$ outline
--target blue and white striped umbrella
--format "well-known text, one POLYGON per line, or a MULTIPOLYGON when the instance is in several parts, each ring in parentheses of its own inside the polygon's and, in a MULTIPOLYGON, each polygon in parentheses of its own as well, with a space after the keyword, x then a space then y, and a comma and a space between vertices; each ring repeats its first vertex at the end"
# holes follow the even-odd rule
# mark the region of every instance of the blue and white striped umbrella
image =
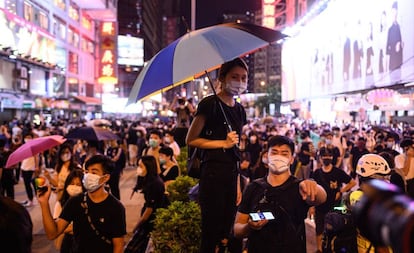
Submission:
POLYGON ((188 33, 178 39, 160 51, 145 65, 136 80, 131 91, 127 104, 134 103, 146 97, 166 90, 189 81, 208 72, 220 67, 220 65, 237 57, 243 56, 264 47, 285 37, 283 34, 277 31, 260 26, 244 23, 227 23, 196 30, 188 33))

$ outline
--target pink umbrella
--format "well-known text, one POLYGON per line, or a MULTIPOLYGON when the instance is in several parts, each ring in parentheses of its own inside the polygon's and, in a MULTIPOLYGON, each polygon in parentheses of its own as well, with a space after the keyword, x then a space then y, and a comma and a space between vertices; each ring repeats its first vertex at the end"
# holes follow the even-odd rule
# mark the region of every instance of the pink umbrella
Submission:
POLYGON ((41 137, 34 139, 30 140, 21 146, 12 153, 10 155, 8 159, 5 167, 8 168, 16 164, 25 159, 33 156, 44 151, 61 144, 67 140, 63 136, 59 135, 52 135, 50 136, 41 137))

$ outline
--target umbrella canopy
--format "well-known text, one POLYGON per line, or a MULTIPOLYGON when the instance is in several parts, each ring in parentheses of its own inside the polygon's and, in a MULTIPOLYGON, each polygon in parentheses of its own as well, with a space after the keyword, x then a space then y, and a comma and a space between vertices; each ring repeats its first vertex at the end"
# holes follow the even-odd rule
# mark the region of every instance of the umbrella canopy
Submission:
POLYGON ((170 89, 175 86, 182 84, 202 75, 206 72, 219 68, 221 64, 252 52, 264 47, 285 37, 281 32, 252 24, 242 23, 227 23, 193 31, 186 34, 169 45, 152 58, 142 70, 138 76, 131 91, 127 104, 133 103, 145 97, 170 89))
POLYGON ((118 140, 120 136, 118 136, 110 130, 105 128, 91 127, 81 127, 71 130, 65 137, 68 139, 78 139, 91 141, 112 140, 118 140))
POLYGON ((34 139, 30 140, 25 143, 14 151, 9 157, 6 164, 6 169, 22 161, 27 158, 31 157, 37 154, 54 147, 61 144, 67 140, 63 136, 59 135, 52 135, 50 136, 41 137, 34 139))

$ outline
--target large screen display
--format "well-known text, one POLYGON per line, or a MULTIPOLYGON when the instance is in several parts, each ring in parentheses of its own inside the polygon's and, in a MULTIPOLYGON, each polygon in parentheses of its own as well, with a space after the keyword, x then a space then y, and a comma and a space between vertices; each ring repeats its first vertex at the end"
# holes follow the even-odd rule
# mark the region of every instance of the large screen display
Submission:
POLYGON ((301 27, 300 32, 286 40, 283 45, 282 56, 282 101, 291 101, 296 99, 316 97, 353 91, 357 91, 414 81, 414 16, 412 12, 414 8, 414 0, 336 0, 328 3, 324 11, 301 27))
POLYGON ((144 42, 142 38, 133 37, 131 36, 119 35, 118 38, 118 64, 120 65, 137 66, 143 66, 144 62, 144 42))

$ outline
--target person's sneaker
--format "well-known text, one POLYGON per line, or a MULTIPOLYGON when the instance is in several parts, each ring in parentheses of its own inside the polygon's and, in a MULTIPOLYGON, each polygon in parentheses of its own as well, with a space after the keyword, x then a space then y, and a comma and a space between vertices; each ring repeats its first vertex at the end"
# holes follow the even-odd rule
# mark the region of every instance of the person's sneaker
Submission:
POLYGON ((22 205, 27 205, 29 202, 29 200, 25 200, 25 201, 19 203, 22 205))
POLYGON ((33 204, 33 202, 28 200, 29 201, 27 201, 22 205, 25 207, 31 207, 33 204))

